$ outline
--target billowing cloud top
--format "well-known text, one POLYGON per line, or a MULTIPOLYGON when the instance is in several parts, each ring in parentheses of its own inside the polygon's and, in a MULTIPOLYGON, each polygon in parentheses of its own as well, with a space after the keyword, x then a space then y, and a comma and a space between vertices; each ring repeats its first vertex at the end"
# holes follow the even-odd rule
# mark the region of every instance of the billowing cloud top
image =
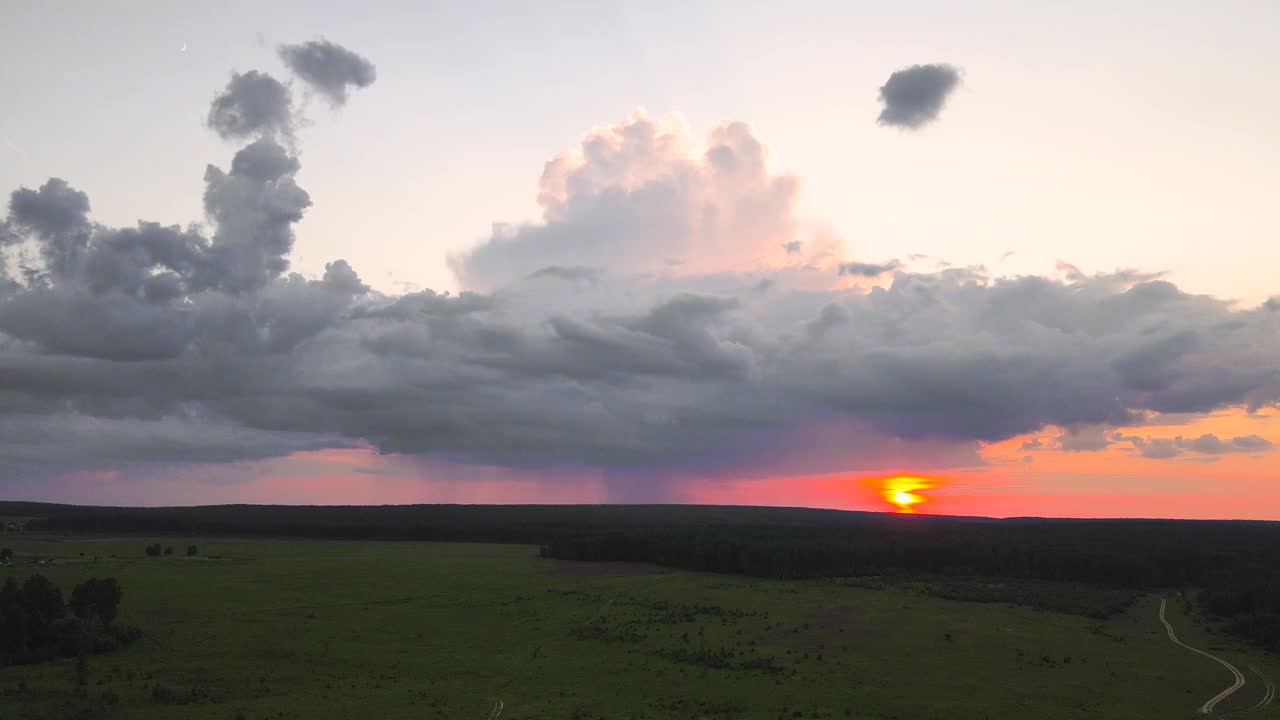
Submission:
POLYGON ((364 88, 376 81, 376 68, 372 63, 360 55, 330 41, 322 39, 294 45, 282 45, 277 52, 290 70, 310 86, 323 94, 337 107, 346 103, 348 88, 364 88))
POLYGON ((880 99, 884 106, 878 118, 879 124, 908 129, 917 129, 935 120, 943 108, 950 93, 960 84, 960 74, 956 68, 945 64, 924 64, 911 66, 894 72, 880 89, 880 99))
MULTIPOLYGON (((382 450, 509 466, 594 466, 639 476, 670 471, 799 473, 858 469, 892 454, 972 459, 977 441, 1004 439, 1052 425, 1070 428, 1120 425, 1140 411, 1201 413, 1228 406, 1260 407, 1280 400, 1280 303, 1250 308, 1185 292, 1153 275, 1130 272, 1060 277, 995 277, 979 269, 914 270, 909 263, 837 262, 832 240, 806 237, 795 216, 797 180, 769 169, 767 148, 744 122, 724 122, 699 139, 677 115, 654 120, 642 113, 588 133, 579 148, 552 158, 539 183, 540 222, 507 228, 450 261, 466 291, 458 295, 428 291, 392 296, 371 291, 345 261, 334 260, 319 280, 287 273, 294 226, 311 202, 295 181, 299 159, 273 136, 274 114, 227 110, 226 135, 257 135, 233 156, 229 168, 207 167, 204 200, 209 229, 144 223, 115 229, 91 221, 89 198, 60 179, 13 192, 0 234, 9 260, 0 295, 0 456, 9 471, 26 474, 153 460, 215 461, 369 443, 382 450)), ((1202 453, 1266 451, 1270 443, 1244 437, 1185 440, 1176 450, 1202 453)), ((234 79, 210 115, 241 105, 241 89, 234 79)), ((1080 429, 1063 442, 1079 449, 1111 440, 1080 429)))
POLYGON ((289 88, 268 74, 256 70, 243 73, 234 73, 223 92, 216 96, 209 111, 207 125, 225 139, 243 138, 261 134, 289 135, 293 125, 289 88))
POLYGON ((584 138, 580 149, 559 154, 545 166, 539 185, 538 199, 545 222, 521 227, 498 226, 488 240, 464 256, 452 258, 452 265, 463 287, 489 291, 548 266, 579 266, 617 269, 629 274, 655 273, 695 274, 747 266, 763 258, 782 256, 794 227, 793 206, 799 182, 793 177, 770 172, 767 150, 747 123, 730 122, 715 126, 702 142, 696 138, 682 117, 673 114, 655 121, 638 109, 625 122, 593 130, 584 138))

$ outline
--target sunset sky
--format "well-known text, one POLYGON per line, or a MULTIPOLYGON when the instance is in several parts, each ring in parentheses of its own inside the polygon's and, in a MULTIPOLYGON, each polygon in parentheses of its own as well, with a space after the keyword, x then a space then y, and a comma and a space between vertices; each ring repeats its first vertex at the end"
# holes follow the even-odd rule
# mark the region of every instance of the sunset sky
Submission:
POLYGON ((1193 2, 487 3, 232 3, 207 7, 170 3, 18 3, 0 29, 0 381, 0 498, 96 504, 681 502, 893 510, 900 490, 921 514, 1280 519, 1280 3, 1239 1, 1212 6, 1193 2))

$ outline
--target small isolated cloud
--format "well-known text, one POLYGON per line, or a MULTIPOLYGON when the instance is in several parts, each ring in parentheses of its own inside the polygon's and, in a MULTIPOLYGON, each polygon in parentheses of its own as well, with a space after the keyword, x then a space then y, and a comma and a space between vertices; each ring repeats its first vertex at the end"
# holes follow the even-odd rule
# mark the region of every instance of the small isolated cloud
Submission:
POLYGON ((1213 434, 1205 434, 1197 438, 1185 439, 1179 437, 1175 439, 1179 447, 1199 453, 1206 454, 1224 454, 1232 451, 1233 445, 1222 440, 1213 434))
POLYGON ((1070 452, 1090 452, 1102 450, 1112 444, 1112 437, 1104 426, 1084 426, 1082 427, 1069 427, 1058 439, 1058 444, 1062 450, 1070 452))
POLYGON ((1273 447, 1271 442, 1255 434, 1247 436, 1240 436, 1226 440, 1221 439, 1214 434, 1204 434, 1199 437, 1186 439, 1180 437, 1176 438, 1176 442, 1180 447, 1197 453, 1215 455, 1240 452, 1260 452, 1269 450, 1273 447))
POLYGON ((1035 450, 1044 447, 1044 443, 1037 437, 1023 442, 1020 447, 1023 450, 1035 450))
POLYGON ((1256 434, 1252 434, 1247 436, 1239 436, 1232 439, 1232 446, 1240 451, 1251 452, 1270 451, 1275 446, 1272 442, 1256 434))
POLYGON ((207 120, 207 125, 225 139, 244 138, 260 134, 269 135, 276 134, 287 136, 291 134, 293 123, 289 88, 267 73, 252 70, 245 73, 234 73, 224 90, 213 99, 207 120))
POLYGON ((801 251, 802 243, 798 241, 790 241, 782 244, 782 246, 785 252, 789 255, 797 254, 801 251))
POLYGON ((376 66, 358 54, 328 40, 321 39, 304 43, 280 46, 278 53, 289 69, 311 87, 325 96, 334 106, 345 105, 348 89, 353 88, 364 88, 373 84, 376 79, 376 66))
POLYGON ((879 124, 913 130, 918 129, 936 120, 950 93, 960 84, 960 73, 955 67, 945 64, 914 65, 894 72, 879 92, 884 107, 878 118, 879 124))
POLYGON ((1175 457, 1179 455, 1182 451, 1174 440, 1167 438, 1155 438, 1135 444, 1143 457, 1155 459, 1165 459, 1175 457))
POLYGON ((1179 436, 1172 438, 1146 438, 1139 436, 1126 436, 1118 433, 1113 437, 1117 441, 1128 441, 1144 457, 1162 459, 1180 456, 1185 452, 1206 456, 1214 456, 1235 453, 1253 453, 1266 452, 1274 449, 1274 443, 1256 434, 1239 436, 1225 440, 1210 432, 1194 438, 1186 438, 1179 436))
POLYGON ((840 276, 851 276, 869 278, 874 278, 900 269, 903 265, 895 259, 882 264, 858 262, 841 263, 838 268, 840 276))

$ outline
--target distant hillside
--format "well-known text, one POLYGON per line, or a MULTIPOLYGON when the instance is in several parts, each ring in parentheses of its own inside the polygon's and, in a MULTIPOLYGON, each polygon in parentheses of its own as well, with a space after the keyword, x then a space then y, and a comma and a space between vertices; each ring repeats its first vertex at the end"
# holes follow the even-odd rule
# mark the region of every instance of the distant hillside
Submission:
POLYGON ((63 532, 154 533, 278 535, 343 538, 456 539, 504 542, 540 542, 561 534, 662 526, 686 528, 704 526, 823 528, 829 529, 996 521, 984 518, 965 518, 799 508, 675 505, 419 505, 337 506, 229 505, 154 508, 78 506, 27 502, 0 502, 0 514, 38 518, 29 524, 30 530, 63 532))

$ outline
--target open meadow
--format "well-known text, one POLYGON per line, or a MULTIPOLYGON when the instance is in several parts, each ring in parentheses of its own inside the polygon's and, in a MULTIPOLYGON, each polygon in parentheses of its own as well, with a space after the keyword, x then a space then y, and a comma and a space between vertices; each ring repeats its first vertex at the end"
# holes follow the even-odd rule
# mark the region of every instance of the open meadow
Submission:
MULTIPOLYGON (((120 620, 142 627, 145 639, 121 651, 92 657, 84 686, 69 660, 0 669, 0 718, 64 718, 439 718, 585 720, 595 718, 841 718, 915 720, 974 720, 1098 718, 1193 718, 1202 703, 1232 682, 1231 673, 1211 660, 1172 645, 1157 616, 1159 596, 1144 596, 1127 611, 1106 621, 1003 604, 940 599, 911 586, 878 586, 875 582, 781 581, 669 570, 655 566, 549 560, 533 546, 444 543, 288 541, 160 538, 179 550, 173 556, 147 557, 143 549, 156 538, 60 539, 10 538, 21 564, 0 568, 0 578, 41 572, 65 589, 91 576, 115 576, 124 590, 120 620), (31 558, 52 558, 50 565, 30 566, 31 558), (182 556, 189 543, 199 547, 196 557, 182 556)), ((1168 617, 1182 640, 1275 679, 1280 676, 1280 661, 1195 625, 1177 596, 1169 594, 1168 617)), ((1263 699, 1266 684, 1248 669, 1249 684, 1216 709, 1223 714, 1246 709, 1263 699)), ((1241 717, 1280 717, 1274 703, 1241 717)))

